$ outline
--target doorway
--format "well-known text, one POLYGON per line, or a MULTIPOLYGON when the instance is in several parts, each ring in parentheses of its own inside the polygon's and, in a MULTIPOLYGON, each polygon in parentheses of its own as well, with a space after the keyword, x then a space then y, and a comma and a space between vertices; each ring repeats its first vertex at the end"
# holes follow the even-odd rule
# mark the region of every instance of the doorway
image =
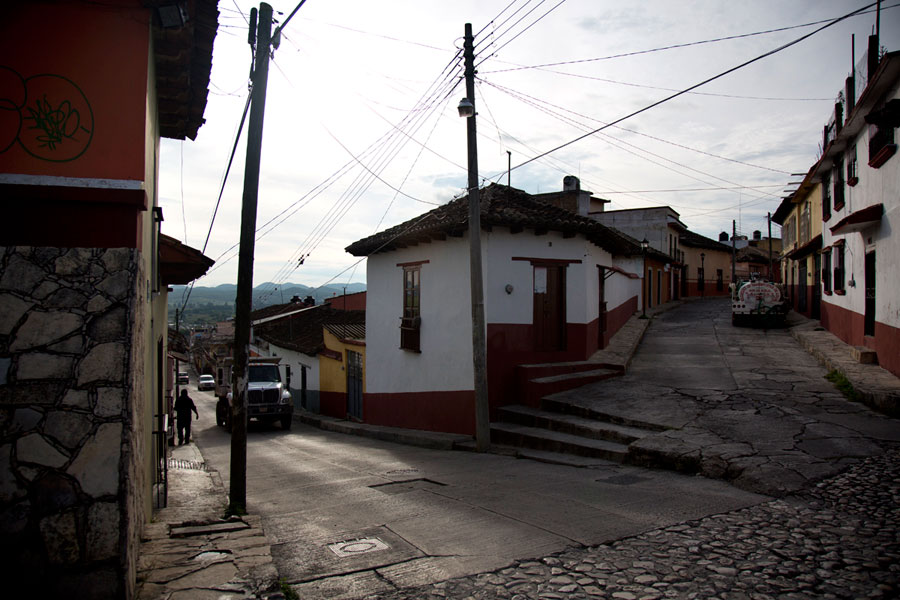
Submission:
POLYGON ((822 295, 821 284, 821 255, 818 253, 814 253, 814 269, 813 278, 814 284, 812 294, 811 317, 814 319, 821 319, 821 299, 822 295))
POLYGON ((534 265, 533 306, 534 342, 536 351, 557 351, 566 349, 565 322, 565 272, 564 267, 553 265, 534 265))
POLYGON ((597 339, 598 348, 604 348, 604 335, 606 330, 607 312, 607 303, 605 300, 605 290, 606 268, 598 266, 598 270, 599 288, 598 293, 599 297, 598 318, 598 341, 597 339))
POLYGON ((363 371, 362 353, 349 350, 347 352, 347 413, 349 417, 356 419, 361 420, 363 415, 362 406, 362 393, 363 371))
POLYGON ((864 326, 864 336, 875 336, 876 289, 876 252, 873 251, 866 254, 865 259, 865 303, 864 326))
POLYGON ((797 290, 798 298, 798 312, 806 313, 807 309, 807 298, 808 294, 807 283, 808 274, 807 271, 807 259, 803 258, 799 263, 798 284, 797 290))

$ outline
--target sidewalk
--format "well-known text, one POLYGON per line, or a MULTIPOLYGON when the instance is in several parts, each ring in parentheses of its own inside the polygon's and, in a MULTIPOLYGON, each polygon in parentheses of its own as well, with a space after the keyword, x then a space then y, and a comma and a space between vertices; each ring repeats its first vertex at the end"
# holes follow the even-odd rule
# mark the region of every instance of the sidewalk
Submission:
POLYGON ((852 384, 861 401, 872 408, 892 417, 900 417, 900 379, 876 364, 861 363, 854 357, 855 349, 842 341, 830 332, 822 328, 819 321, 808 319, 792 311, 789 316, 790 333, 806 350, 828 369, 837 371, 846 377, 852 384))
POLYGON ((261 598, 272 600, 284 597, 277 591, 278 575, 272 560, 269 544, 258 516, 250 515, 226 520, 222 518, 228 502, 219 473, 208 470, 196 443, 173 447, 170 455, 168 479, 169 483, 168 506, 155 512, 153 522, 145 525, 138 566, 137 598, 141 600, 162 599, 219 600, 261 598))

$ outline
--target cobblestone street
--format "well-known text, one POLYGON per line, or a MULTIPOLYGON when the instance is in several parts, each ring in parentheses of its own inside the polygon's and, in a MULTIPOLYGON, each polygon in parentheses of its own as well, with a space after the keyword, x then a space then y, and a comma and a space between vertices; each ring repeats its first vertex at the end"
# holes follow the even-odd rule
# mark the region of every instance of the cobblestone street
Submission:
POLYGON ((614 598, 624 600, 671 598, 767 599, 772 598, 896 598, 900 589, 900 452, 896 448, 880 456, 863 460, 840 475, 823 481, 802 493, 747 508, 648 532, 610 544, 587 548, 575 548, 534 561, 520 562, 512 567, 417 588, 369 596, 373 599, 504 599, 614 598))

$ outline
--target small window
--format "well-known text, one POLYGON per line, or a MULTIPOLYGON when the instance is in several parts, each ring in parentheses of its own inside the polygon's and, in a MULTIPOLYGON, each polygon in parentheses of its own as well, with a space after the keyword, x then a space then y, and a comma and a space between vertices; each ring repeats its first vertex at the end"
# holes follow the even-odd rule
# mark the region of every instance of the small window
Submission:
POLYGON ((889 104, 876 111, 872 112, 864 118, 869 125, 869 167, 879 168, 896 152, 897 146, 894 141, 894 120, 896 116, 898 100, 891 100, 889 104))
POLYGON ((847 172, 847 185, 851 187, 855 186, 859 182, 858 173, 858 167, 856 149, 854 146, 853 148, 848 154, 847 166, 846 170, 847 172))
POLYGON ((834 169, 834 210, 840 210, 844 205, 844 175, 843 160, 839 159, 835 162, 834 169))
POLYGON ((841 244, 834 247, 835 256, 834 257, 834 273, 833 286, 835 292, 843 292, 845 289, 845 258, 844 245, 841 244))
POLYGON ((830 172, 826 171, 822 177, 822 201, 823 221, 830 219, 832 206, 831 201, 831 181, 830 172))
POLYGON ((420 312, 420 265, 404 267, 403 272, 403 313, 401 319, 401 348, 420 352, 420 327, 421 323, 420 312))

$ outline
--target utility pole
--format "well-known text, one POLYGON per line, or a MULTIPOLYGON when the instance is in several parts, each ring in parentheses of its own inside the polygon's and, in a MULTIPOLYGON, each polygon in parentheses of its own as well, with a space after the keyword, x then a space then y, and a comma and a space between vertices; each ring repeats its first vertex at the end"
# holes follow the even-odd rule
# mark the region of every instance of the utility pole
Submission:
POLYGON ((775 280, 773 268, 772 243, 771 220, 771 212, 767 213, 768 233, 768 240, 769 262, 769 280, 773 283, 775 280))
POLYGON ((736 284, 736 222, 737 221, 733 220, 732 243, 732 261, 731 276, 732 282, 736 284))
POLYGON ((474 78, 475 74, 473 37, 471 23, 465 23, 464 50, 466 91, 468 101, 471 105, 471 112, 467 119, 469 222, 470 254, 470 279, 472 314, 472 328, 475 404, 476 451, 485 452, 490 449, 490 423, 486 368, 486 350, 481 247, 480 207, 478 173, 474 78))
POLYGON ((252 30, 256 20, 256 8, 251 11, 250 43, 256 42, 253 68, 251 73, 252 91, 242 208, 235 320, 235 335, 232 386, 232 425, 230 471, 230 496, 229 513, 234 514, 246 514, 247 425, 247 392, 254 251, 261 152, 273 8, 265 3, 260 3, 258 29, 252 30))

